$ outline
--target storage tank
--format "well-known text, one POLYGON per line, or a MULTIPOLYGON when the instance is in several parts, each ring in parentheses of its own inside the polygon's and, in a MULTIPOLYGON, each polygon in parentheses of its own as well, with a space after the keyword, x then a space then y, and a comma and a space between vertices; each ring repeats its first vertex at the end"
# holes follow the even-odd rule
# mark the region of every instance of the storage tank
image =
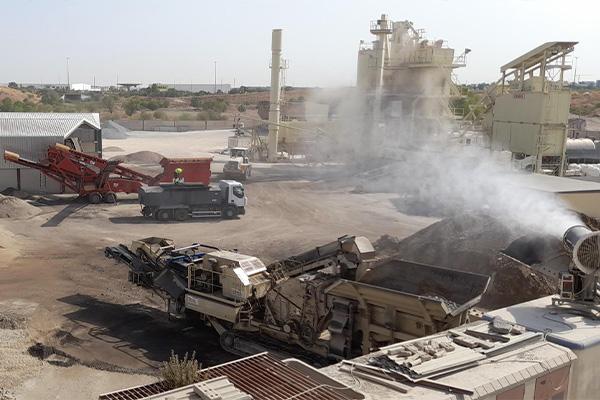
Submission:
POLYGON ((583 138, 585 139, 567 139, 566 146, 567 150, 589 150, 594 151, 596 150, 596 146, 593 140, 583 138))

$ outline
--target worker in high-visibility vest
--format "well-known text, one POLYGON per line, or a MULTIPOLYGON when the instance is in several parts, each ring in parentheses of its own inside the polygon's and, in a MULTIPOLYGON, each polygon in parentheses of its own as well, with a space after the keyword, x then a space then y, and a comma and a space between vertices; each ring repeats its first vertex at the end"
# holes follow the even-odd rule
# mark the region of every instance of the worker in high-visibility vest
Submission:
POLYGON ((174 176, 173 181, 174 184, 180 184, 184 183, 183 173, 183 169, 181 168, 176 168, 174 172, 174 176))

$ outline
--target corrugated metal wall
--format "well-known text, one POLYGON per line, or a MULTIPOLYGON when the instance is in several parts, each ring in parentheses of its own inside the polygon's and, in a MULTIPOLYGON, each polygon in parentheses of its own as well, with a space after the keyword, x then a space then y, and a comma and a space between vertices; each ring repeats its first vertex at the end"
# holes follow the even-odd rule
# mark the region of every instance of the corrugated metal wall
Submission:
POLYGON ((46 154, 48 147, 57 143, 63 143, 63 139, 59 137, 40 137, 23 136, 19 137, 0 137, 0 164, 0 169, 11 169, 22 168, 15 164, 8 161, 4 160, 3 155, 5 150, 11 151, 19 154, 21 157, 37 161, 38 160, 46 158, 46 154))
MULTIPOLYGON (((9 187, 18 188, 17 174, 17 170, 20 170, 20 190, 27 191, 33 193, 61 193, 62 189, 59 183, 45 176, 38 171, 23 167, 5 160, 3 156, 5 150, 15 152, 24 158, 36 161, 45 159, 48 147, 58 143, 64 143, 64 139, 59 136, 6 136, 0 138, 0 191, 9 187)), ((83 151, 91 153, 98 152, 98 147, 102 145, 97 140, 102 135, 96 134, 96 130, 88 128, 80 128, 73 132, 72 136, 79 138, 83 151)))

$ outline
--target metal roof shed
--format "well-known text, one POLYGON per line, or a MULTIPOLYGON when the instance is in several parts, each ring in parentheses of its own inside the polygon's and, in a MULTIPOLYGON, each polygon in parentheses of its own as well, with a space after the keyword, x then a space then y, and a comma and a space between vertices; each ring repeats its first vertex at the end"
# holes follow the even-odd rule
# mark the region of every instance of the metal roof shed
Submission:
POLYGON ((557 197, 570 209, 594 218, 600 218, 600 183, 571 178, 531 173, 533 174, 514 174, 509 182, 514 186, 542 192, 551 193, 557 197))
MULTIPOLYGON (((0 117, 0 152, 7 150, 17 153, 26 158, 38 161, 45 158, 48 147, 57 143, 65 144, 87 153, 101 156, 102 140, 99 114, 95 113, 9 113, 1 112, 0 117)), ((56 193, 63 192, 63 188, 37 171, 11 163, 1 158, 0 163, 0 190, 11 187, 26 191, 40 193, 56 193)))

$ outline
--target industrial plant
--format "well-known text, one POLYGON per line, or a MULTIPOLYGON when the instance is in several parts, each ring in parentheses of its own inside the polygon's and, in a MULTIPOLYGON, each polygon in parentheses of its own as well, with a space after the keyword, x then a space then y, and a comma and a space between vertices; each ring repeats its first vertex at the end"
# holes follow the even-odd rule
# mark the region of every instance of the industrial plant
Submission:
POLYGON ((583 95, 570 79, 578 40, 550 41, 497 60, 498 78, 480 88, 458 82, 458 72, 479 67, 470 57, 479 50, 430 36, 415 22, 382 13, 373 20, 364 19, 364 39, 348 50, 356 61, 356 80, 350 88, 297 88, 287 82, 297 65, 288 59, 298 45, 292 28, 253 26, 264 31, 262 68, 267 87, 219 83, 214 60, 214 83, 142 83, 123 81, 107 86, 70 83, 67 57, 67 84, 10 84, 0 90, 0 288, 0 400, 55 398, 112 400, 225 399, 271 400, 312 399, 476 399, 519 400, 594 399, 600 391, 598 356, 600 348, 600 138, 593 118, 574 115, 583 95))

